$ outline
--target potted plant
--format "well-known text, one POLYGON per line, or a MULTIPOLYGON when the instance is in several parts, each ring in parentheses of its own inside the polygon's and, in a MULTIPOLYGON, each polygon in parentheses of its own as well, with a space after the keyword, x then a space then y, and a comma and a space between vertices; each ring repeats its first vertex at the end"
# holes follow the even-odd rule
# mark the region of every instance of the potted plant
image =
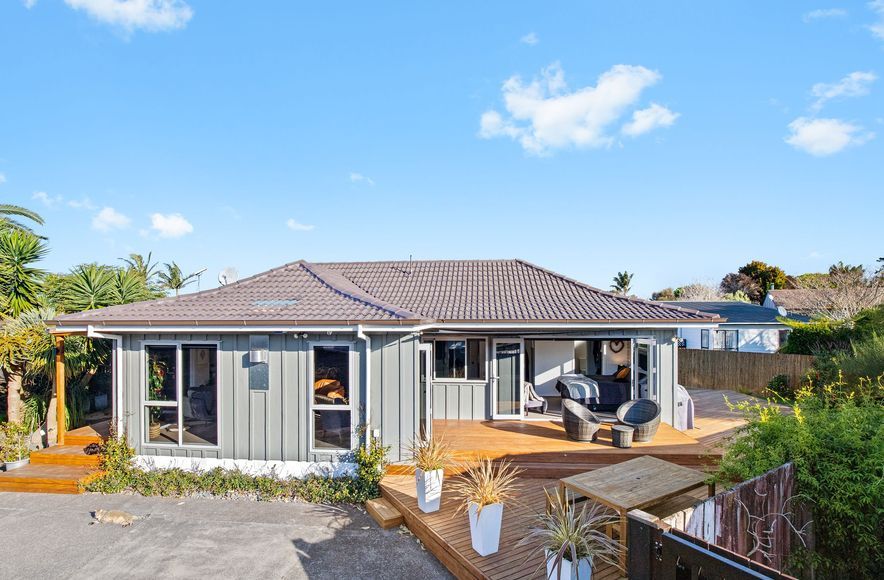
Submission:
POLYGON ((451 455, 450 447, 439 438, 422 436, 412 441, 409 446, 412 456, 412 462, 415 468, 416 494, 419 508, 426 514, 440 510, 441 495, 445 466, 450 459, 451 455))
MULTIPOLYGON (((150 361, 150 371, 148 379, 148 388, 150 400, 162 400, 165 379, 167 372, 167 367, 164 361, 154 359, 150 361)), ((162 407, 153 406, 149 408, 149 440, 159 439, 161 427, 162 407)))
POLYGON ((539 547, 544 553, 547 578, 559 580, 587 580, 591 579, 594 562, 598 560, 618 567, 618 558, 622 548, 620 544, 604 533, 605 527, 615 524, 620 520, 601 504, 587 501, 578 509, 556 490, 553 495, 547 494, 547 511, 536 516, 535 525, 529 530, 529 534, 521 541, 520 545, 535 544, 539 539, 539 547))
POLYGON ((31 433, 25 426, 17 423, 8 422, 0 425, 0 455, 5 464, 6 472, 29 464, 30 447, 29 446, 31 433))
POLYGON ((511 499, 518 485, 517 477, 522 470, 514 467, 505 461, 496 465, 489 459, 485 459, 467 467, 464 474, 455 487, 462 500, 460 511, 466 511, 469 517, 472 547, 481 557, 498 552, 504 504, 511 499))

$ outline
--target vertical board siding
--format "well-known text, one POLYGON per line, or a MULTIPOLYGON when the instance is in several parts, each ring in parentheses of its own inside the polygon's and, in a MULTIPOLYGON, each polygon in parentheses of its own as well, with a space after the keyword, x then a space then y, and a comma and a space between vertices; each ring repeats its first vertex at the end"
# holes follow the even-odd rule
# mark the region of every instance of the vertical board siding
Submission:
POLYGON ((689 349, 679 349, 679 361, 678 365, 679 381, 683 386, 713 389, 742 391, 763 395, 770 380, 777 375, 786 375, 789 379, 789 385, 795 387, 801 383, 815 360, 812 355, 798 355, 775 353, 758 353, 689 349))
POLYGON ((418 370, 419 340, 417 335, 388 333, 384 334, 370 335, 371 345, 371 429, 380 431, 382 444, 390 446, 389 457, 391 461, 402 461, 407 455, 407 447, 418 431, 419 415, 417 391, 418 385, 418 370))
MULTIPOLYGON (((309 342, 330 341, 353 343, 356 347, 353 359, 355 384, 351 391, 353 422, 357 425, 364 424, 364 361, 366 353, 363 343, 350 334, 316 334, 303 338, 297 334, 270 334, 269 367, 269 388, 266 392, 249 390, 248 370, 249 334, 147 334, 132 334, 123 336, 124 424, 130 444, 142 455, 271 460, 314 461, 333 461, 341 457, 331 453, 310 453, 309 446, 312 429, 308 397, 312 396, 312 388, 308 385, 307 352, 309 342), (143 342, 152 340, 220 342, 218 376, 219 446, 205 448, 142 445, 143 421, 141 415, 143 342)), ((416 339, 398 341, 405 335, 390 335, 391 351, 377 354, 379 369, 385 356, 393 356, 388 375, 398 378, 383 404, 403 404, 404 414, 396 410, 392 416, 393 428, 397 441, 407 431, 406 443, 415 433, 410 424, 416 420, 413 409, 415 376, 398 379, 400 373, 415 373, 416 339)), ((372 396, 379 397, 383 388, 374 386, 372 396)))

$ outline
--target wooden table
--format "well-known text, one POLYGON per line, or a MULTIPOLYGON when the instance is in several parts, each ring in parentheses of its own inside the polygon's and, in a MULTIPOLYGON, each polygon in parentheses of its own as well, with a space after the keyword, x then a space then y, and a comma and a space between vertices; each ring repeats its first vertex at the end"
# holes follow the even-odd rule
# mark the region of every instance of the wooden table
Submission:
POLYGON ((617 512, 620 521, 619 530, 619 541, 623 549, 620 556, 621 567, 625 570, 626 554, 626 515, 630 510, 647 508, 707 485, 710 498, 715 492, 714 484, 707 484, 708 474, 649 456, 643 456, 631 460, 562 479, 559 483, 560 494, 567 499, 569 491, 572 496, 581 496, 602 503, 617 512))

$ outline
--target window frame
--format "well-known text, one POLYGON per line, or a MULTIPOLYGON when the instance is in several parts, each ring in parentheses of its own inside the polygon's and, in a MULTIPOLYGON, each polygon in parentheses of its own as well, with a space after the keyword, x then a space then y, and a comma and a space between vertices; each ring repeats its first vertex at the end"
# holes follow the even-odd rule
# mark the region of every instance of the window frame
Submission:
POLYGON ((308 452, 312 454, 332 454, 341 455, 352 453, 358 445, 357 426, 357 417, 355 417, 354 394, 358 396, 360 388, 357 381, 356 364, 358 364, 356 345, 355 341, 312 341, 308 342, 307 370, 308 412, 309 431, 308 452), (315 347, 341 347, 345 345, 348 349, 348 383, 349 395, 347 405, 336 404, 332 405, 315 403, 313 386, 315 382, 315 347), (314 410, 324 411, 350 412, 350 428, 351 440, 349 449, 315 448, 315 431, 314 410))
POLYGON ((490 342, 488 337, 483 336, 479 337, 473 336, 445 336, 431 339, 432 346, 433 368, 432 378, 433 382, 448 383, 463 383, 484 384, 488 384, 490 358, 489 353, 489 346, 490 342), (436 342, 458 342, 461 341, 465 342, 464 365, 464 378, 449 378, 437 376, 436 353, 436 342), (485 361, 482 367, 484 378, 474 379, 467 378, 469 366, 469 340, 475 340, 484 342, 485 361))
POLYGON ((221 394, 221 358, 222 342, 218 340, 145 340, 140 342, 141 361, 140 365, 141 399, 139 403, 139 438, 142 447, 155 448, 178 448, 221 449, 221 424, 223 404, 221 394), (214 444, 206 443, 183 443, 183 403, 182 399, 183 385, 183 346, 197 346, 214 347, 216 351, 216 439, 218 443, 214 444), (147 349, 152 346, 167 347, 176 346, 176 401, 153 401, 148 398, 148 388, 147 371, 148 353, 147 349), (177 443, 168 443, 152 442, 148 440, 145 428, 145 410, 150 406, 169 407, 177 407, 177 421, 179 428, 177 443))
POLYGON ((739 352, 739 329, 716 329, 713 336, 720 336, 720 347, 715 348, 716 341, 713 338, 713 350, 716 350, 730 352, 739 352), (734 348, 728 348, 728 336, 733 336, 733 340, 734 348))

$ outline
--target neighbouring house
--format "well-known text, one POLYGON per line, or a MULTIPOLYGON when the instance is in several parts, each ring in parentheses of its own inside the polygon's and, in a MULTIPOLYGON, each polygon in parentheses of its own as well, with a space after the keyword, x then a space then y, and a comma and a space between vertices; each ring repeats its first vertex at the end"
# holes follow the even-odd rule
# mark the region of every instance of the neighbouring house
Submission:
POLYGON ((817 314, 826 304, 826 290, 822 289, 770 289, 761 305, 767 308, 772 309, 782 315, 797 315, 807 317, 817 314))
MULTIPOLYGON (((715 314, 726 320, 713 329, 703 328, 683 327, 679 328, 679 336, 685 348, 694 349, 771 353, 777 352, 786 341, 790 328, 781 321, 782 317, 778 311, 756 304, 734 301, 668 301, 667 304, 715 314)), ((807 321, 805 316, 792 315, 787 317, 794 320, 807 321)))
POLYGON ((115 423, 140 456, 207 464, 216 459, 310 464, 335 461, 358 445, 367 430, 391 447, 392 461, 403 460, 407 445, 418 433, 431 431, 433 419, 524 421, 527 380, 541 395, 554 396, 557 377, 574 371, 618 380, 623 400, 645 396, 660 402, 664 422, 672 424, 676 413, 677 342, 680 329, 714 329, 724 318, 691 308, 615 295, 520 260, 325 263, 295 262, 219 288, 185 295, 58 316, 50 325, 62 354, 64 337, 73 334, 112 340, 115 347, 113 405, 115 423))

